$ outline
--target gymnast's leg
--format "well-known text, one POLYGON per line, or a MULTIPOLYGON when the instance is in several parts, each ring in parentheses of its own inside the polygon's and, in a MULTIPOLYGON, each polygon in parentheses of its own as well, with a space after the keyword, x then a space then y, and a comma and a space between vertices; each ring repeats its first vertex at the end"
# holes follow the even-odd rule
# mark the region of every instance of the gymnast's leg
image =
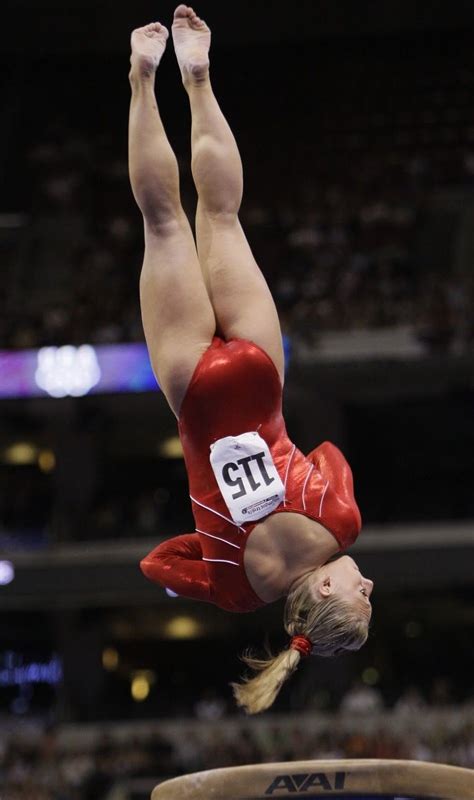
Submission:
POLYGON ((219 328, 225 338, 244 338, 252 341, 261 347, 273 360, 283 383, 284 365, 281 332, 276 308, 267 284, 255 261, 238 219, 243 189, 242 163, 234 137, 219 107, 210 83, 208 53, 210 42, 210 32, 207 26, 190 7, 181 5, 176 9, 172 31, 175 49, 184 84, 189 96, 192 118, 192 171, 198 194, 196 233, 198 253, 219 328))
POLYGON ((133 31, 130 79, 132 91, 129 124, 129 171, 133 193, 144 218, 145 254, 140 281, 140 297, 144 329, 151 361, 157 378, 174 413, 178 416, 181 403, 198 360, 209 345, 215 332, 215 316, 204 282, 191 229, 180 203, 178 166, 160 119, 154 90, 155 72, 165 48, 168 32, 160 23, 154 23, 133 31))

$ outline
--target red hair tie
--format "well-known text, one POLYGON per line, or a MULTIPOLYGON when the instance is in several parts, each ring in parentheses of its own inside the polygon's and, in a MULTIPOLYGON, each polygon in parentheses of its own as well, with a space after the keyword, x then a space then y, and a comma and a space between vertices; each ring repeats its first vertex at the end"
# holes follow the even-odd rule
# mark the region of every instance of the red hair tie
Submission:
POLYGON ((290 644, 290 648, 299 651, 303 657, 310 656, 313 647, 312 643, 309 638, 304 635, 297 635, 292 637, 290 644))

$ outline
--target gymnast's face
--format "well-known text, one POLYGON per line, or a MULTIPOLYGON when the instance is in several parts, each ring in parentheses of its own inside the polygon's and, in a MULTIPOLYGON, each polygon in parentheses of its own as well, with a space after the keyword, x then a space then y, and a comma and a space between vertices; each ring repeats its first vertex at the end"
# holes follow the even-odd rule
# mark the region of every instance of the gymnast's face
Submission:
POLYGON ((349 556, 343 556, 335 560, 327 563, 319 571, 317 591, 322 596, 337 596, 344 600, 349 602, 362 611, 365 616, 370 619, 372 611, 370 599, 374 583, 362 575, 355 561, 349 556))

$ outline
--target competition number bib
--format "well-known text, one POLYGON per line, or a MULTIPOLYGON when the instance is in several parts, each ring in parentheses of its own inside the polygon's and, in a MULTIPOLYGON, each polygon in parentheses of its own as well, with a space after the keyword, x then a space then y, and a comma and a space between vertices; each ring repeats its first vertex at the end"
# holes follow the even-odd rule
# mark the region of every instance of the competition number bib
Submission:
POLYGON ((257 432, 247 432, 236 436, 230 436, 219 439, 211 447, 210 462, 220 490, 233 521, 238 524, 255 521, 265 516, 275 509, 284 499, 285 490, 272 458, 268 445, 257 432))

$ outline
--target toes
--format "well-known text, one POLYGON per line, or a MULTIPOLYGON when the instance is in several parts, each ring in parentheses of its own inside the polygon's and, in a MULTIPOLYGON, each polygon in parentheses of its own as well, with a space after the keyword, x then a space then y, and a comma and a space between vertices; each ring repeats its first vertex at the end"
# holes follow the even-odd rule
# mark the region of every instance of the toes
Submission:
POLYGON ((176 18, 184 18, 190 16, 190 13, 193 13, 191 8, 183 4, 181 4, 175 9, 174 16, 176 18))
POLYGON ((138 45, 140 38, 145 37, 150 40, 154 39, 156 40, 160 40, 165 43, 169 35, 167 28, 157 21, 156 23, 151 23, 146 26, 133 30, 131 36, 132 44, 138 45))
POLYGON ((208 27, 207 26, 205 22, 205 21, 201 19, 198 15, 193 12, 192 16, 190 20, 193 26, 200 28, 208 27))
POLYGON ((196 29, 207 29, 206 23, 200 18, 197 15, 192 7, 181 4, 176 8, 174 15, 174 21, 187 21, 191 28, 196 29))
POLYGON ((154 34, 159 34, 167 38, 169 34, 167 28, 159 22, 154 22, 149 24, 143 28, 139 29, 138 30, 144 33, 151 38, 154 34))

